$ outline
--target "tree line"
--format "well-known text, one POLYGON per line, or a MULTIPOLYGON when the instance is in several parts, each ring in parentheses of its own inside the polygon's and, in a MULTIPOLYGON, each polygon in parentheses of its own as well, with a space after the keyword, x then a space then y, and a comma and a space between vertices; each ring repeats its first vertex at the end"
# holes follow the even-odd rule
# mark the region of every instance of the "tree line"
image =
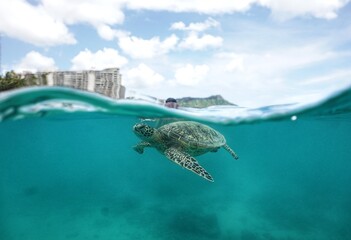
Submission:
POLYGON ((0 92, 9 90, 23 87, 36 86, 40 85, 38 79, 35 74, 29 73, 23 75, 21 74, 16 73, 12 70, 13 71, 9 71, 3 76, 0 75, 0 92))

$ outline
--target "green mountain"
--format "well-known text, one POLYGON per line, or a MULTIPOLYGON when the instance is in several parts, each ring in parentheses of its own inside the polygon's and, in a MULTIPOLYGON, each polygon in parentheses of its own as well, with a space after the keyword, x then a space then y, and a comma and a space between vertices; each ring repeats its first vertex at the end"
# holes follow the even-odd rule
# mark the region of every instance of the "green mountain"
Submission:
POLYGON ((215 95, 208 97, 204 98, 200 98, 186 97, 177 99, 178 103, 181 107, 182 107, 203 108, 216 105, 229 105, 236 106, 235 104, 231 103, 226 100, 220 95, 215 95))

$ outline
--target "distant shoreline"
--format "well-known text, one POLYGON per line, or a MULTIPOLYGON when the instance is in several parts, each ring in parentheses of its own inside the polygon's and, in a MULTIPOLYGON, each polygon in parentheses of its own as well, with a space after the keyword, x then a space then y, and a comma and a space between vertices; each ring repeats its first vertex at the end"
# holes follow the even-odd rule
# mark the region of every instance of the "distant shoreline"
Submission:
POLYGON ((201 108, 205 108, 210 106, 225 105, 236 106, 236 104, 234 104, 226 100, 220 95, 219 95, 208 96, 210 97, 200 98, 190 97, 178 98, 177 100, 180 106, 183 107, 201 108))

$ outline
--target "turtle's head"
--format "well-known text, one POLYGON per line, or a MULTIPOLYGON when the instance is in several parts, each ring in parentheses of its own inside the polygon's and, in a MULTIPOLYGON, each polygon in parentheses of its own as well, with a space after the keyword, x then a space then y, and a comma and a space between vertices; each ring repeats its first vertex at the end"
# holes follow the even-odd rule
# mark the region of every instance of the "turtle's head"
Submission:
POLYGON ((134 133, 139 137, 143 139, 147 139, 153 136, 155 129, 152 127, 146 124, 140 123, 136 124, 135 124, 133 128, 134 133))

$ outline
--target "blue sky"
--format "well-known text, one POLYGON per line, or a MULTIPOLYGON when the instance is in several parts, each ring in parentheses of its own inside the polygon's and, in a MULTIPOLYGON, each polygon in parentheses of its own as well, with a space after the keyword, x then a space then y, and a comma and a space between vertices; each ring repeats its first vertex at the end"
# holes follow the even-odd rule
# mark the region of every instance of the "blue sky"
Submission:
POLYGON ((351 85, 351 0, 215 0, 170 0, 156 1, 132 0, 0 0, 0 32, 2 36, 2 72, 10 70, 22 71, 26 70, 37 71, 99 69, 118 66, 121 70, 123 84, 129 89, 160 98, 189 96, 198 97, 220 94, 231 102, 250 107, 284 103, 314 101, 341 89, 351 85))

